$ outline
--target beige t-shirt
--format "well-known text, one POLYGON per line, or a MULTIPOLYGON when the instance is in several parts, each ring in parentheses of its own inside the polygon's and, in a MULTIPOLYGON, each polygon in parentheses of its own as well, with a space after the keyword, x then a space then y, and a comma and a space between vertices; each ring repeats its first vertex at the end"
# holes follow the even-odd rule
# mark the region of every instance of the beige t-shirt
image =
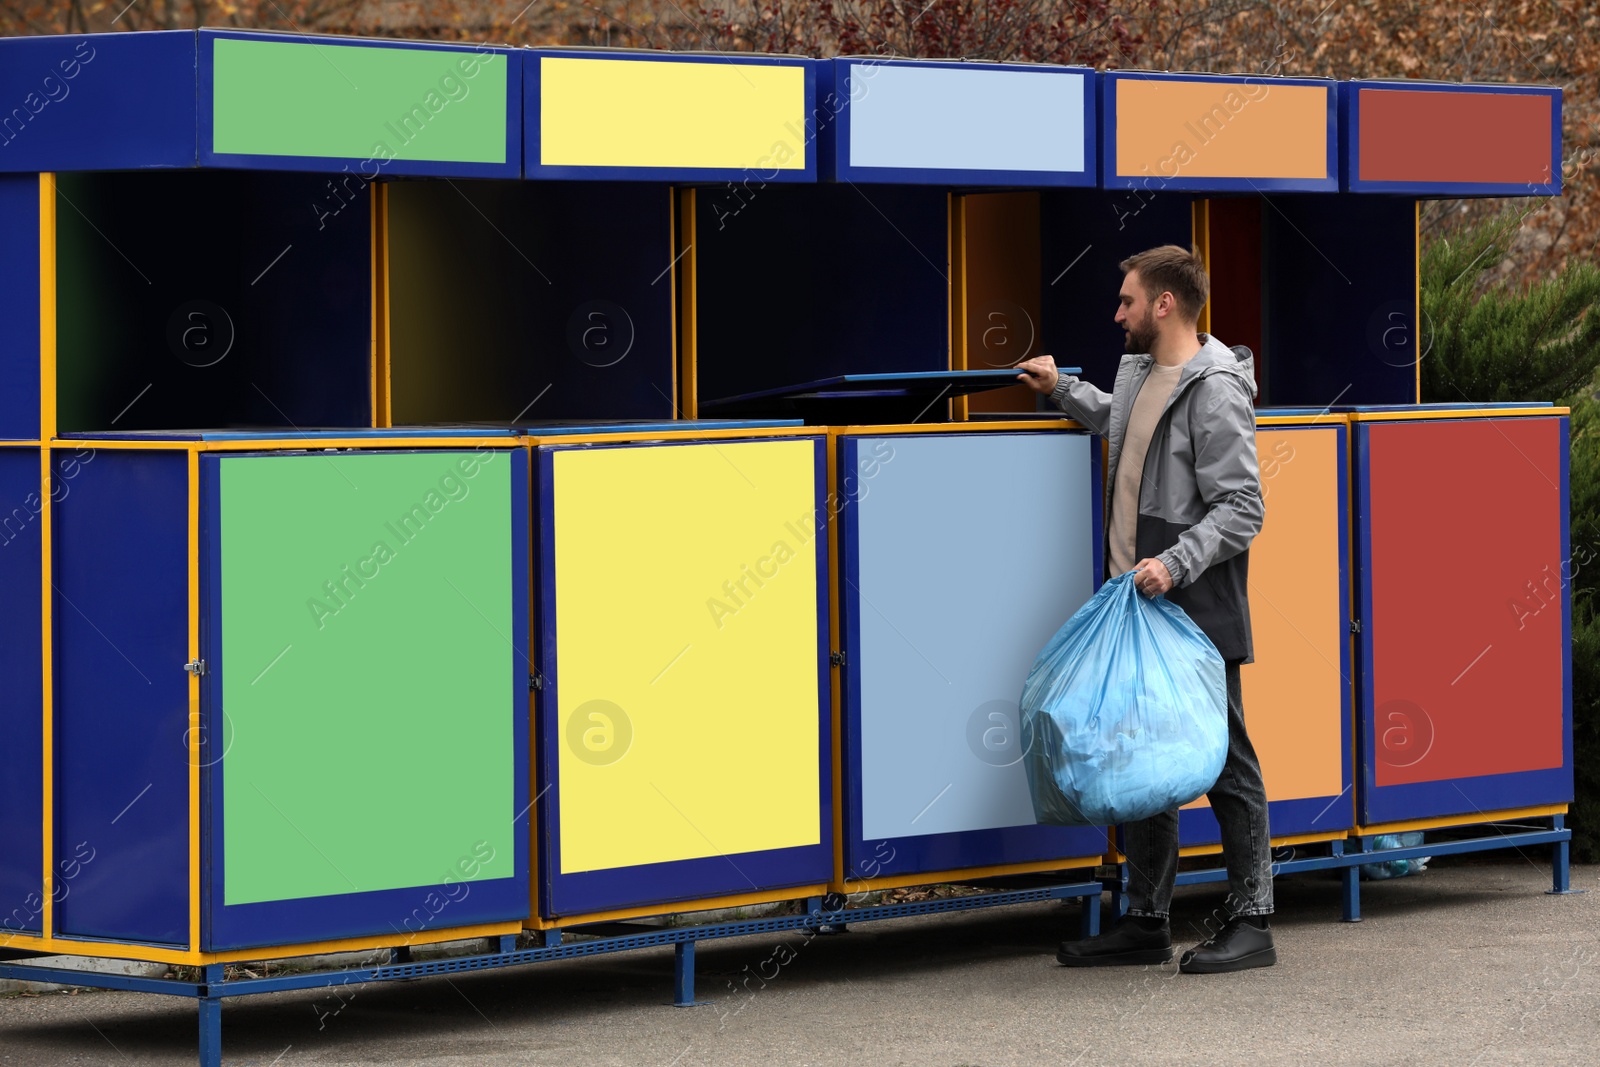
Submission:
POLYGON ((1180 377, 1183 365, 1168 367, 1154 362, 1132 406, 1122 446, 1113 488, 1107 548, 1110 560, 1110 575, 1116 576, 1132 570, 1139 557, 1136 553, 1136 529, 1143 468, 1153 431, 1180 377))

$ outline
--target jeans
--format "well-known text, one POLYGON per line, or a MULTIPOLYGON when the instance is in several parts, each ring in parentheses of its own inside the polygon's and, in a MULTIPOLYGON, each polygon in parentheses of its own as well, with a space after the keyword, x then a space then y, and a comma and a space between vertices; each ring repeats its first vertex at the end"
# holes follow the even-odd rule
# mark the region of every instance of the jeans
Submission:
MULTIPOLYGON (((1226 905, 1229 915, 1270 915, 1273 911, 1273 891, 1267 803, 1259 763, 1246 731, 1243 714, 1240 661, 1226 663, 1229 745, 1222 773, 1207 795, 1220 827, 1222 849, 1230 890, 1226 905)), ((1129 866, 1129 914, 1165 918, 1169 913, 1177 869, 1179 846, 1179 813, 1174 809, 1124 826, 1124 850, 1129 866)))

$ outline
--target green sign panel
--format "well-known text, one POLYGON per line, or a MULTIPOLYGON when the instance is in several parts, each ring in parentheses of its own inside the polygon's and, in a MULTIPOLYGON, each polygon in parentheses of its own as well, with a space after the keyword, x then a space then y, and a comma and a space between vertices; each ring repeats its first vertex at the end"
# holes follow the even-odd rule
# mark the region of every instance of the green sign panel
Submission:
POLYGON ((214 40, 213 152, 224 154, 348 158, 371 160, 373 177, 388 160, 507 163, 507 112, 508 56, 487 51, 431 49, 219 38, 214 40))
POLYGON ((227 457, 220 463, 221 738, 224 897, 228 905, 511 877, 514 873, 514 676, 522 653, 513 647, 513 555, 511 511, 511 460, 505 451, 227 457))

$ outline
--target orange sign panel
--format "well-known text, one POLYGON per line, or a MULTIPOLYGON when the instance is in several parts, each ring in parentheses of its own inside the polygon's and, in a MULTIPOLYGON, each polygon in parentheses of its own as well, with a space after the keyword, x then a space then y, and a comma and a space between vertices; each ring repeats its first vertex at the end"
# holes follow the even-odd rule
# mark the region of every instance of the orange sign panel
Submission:
POLYGON ((1331 86, 1234 82, 1220 79, 1144 79, 1129 76, 1115 82, 1115 173, 1117 177, 1272 179, 1323 179, 1332 174, 1328 129, 1331 86))

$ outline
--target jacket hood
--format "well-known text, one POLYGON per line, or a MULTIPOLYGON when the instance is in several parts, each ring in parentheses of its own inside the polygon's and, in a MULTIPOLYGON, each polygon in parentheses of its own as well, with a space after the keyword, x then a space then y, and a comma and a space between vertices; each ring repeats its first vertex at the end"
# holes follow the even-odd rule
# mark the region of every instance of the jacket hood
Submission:
POLYGON ((1210 353, 1218 370, 1240 375, 1253 401, 1258 395, 1255 373, 1253 352, 1246 346, 1225 346, 1219 341, 1209 335, 1205 335, 1205 342, 1198 357, 1210 353))

